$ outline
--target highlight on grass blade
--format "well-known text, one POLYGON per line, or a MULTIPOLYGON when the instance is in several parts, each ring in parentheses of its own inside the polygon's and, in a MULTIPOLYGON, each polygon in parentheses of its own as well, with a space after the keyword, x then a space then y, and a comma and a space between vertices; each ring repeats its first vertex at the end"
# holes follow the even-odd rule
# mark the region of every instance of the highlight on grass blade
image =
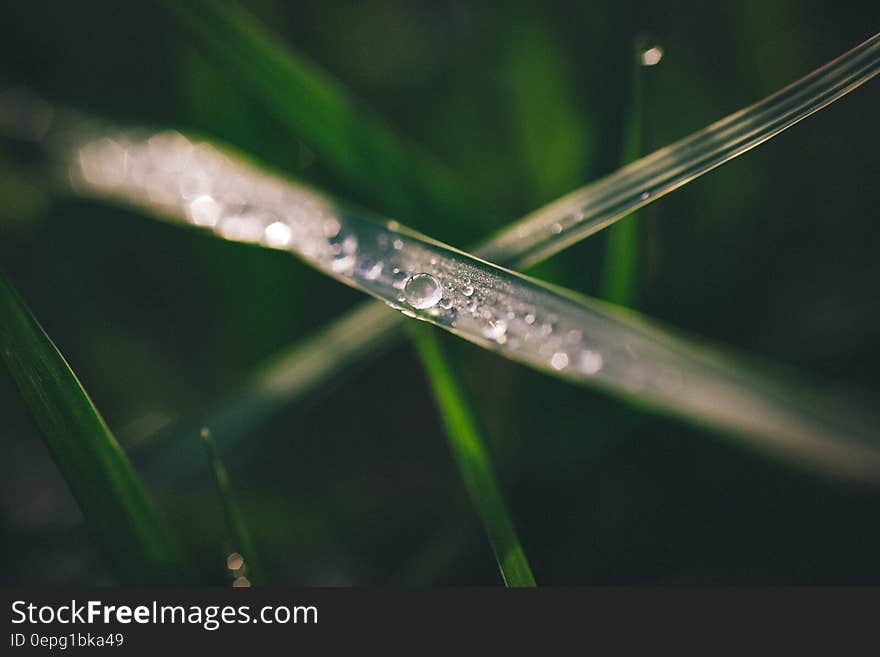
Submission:
POLYGON ((5 277, 0 275, 0 354, 27 407, 50 453, 65 479, 87 522, 120 582, 130 584, 179 583, 186 572, 186 566, 175 536, 143 487, 125 455, 69 366, 5 277))

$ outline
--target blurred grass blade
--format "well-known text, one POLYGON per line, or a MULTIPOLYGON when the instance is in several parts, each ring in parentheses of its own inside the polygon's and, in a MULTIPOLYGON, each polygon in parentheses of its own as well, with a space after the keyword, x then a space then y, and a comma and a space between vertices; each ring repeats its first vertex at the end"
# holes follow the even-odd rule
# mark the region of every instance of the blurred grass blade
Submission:
POLYGON ((507 226, 476 252, 485 259, 517 269, 526 268, 605 228, 630 213, 759 145, 861 86, 880 72, 880 34, 876 34, 829 63, 763 100, 723 119, 671 145, 656 151, 601 179, 569 194, 507 226))
POLYGON ((227 471, 218 453, 210 432, 206 426, 200 430, 200 435, 212 472, 222 504, 228 528, 235 543, 234 549, 244 556, 243 566, 246 570, 248 580, 254 584, 261 584, 265 581, 256 551, 246 520, 237 503, 232 492, 227 471))
POLYGON ((512 587, 536 586, 535 580, 517 536, 494 475, 485 443, 477 429, 477 425, 461 392, 461 387, 441 349, 438 335, 428 327, 414 326, 411 332, 443 420, 450 446, 470 496, 480 516, 506 585, 512 587))
POLYGON ((376 114, 355 101, 339 83, 285 44, 246 10, 234 2, 189 3, 165 2, 166 6, 175 14, 214 59, 229 66, 235 79, 245 82, 259 97, 269 111, 317 153, 318 157, 344 181, 373 201, 386 213, 394 213, 413 221, 442 219, 451 236, 474 238, 478 236, 470 219, 482 217, 472 193, 444 166, 393 133, 376 114))
MULTIPOLYGON (((620 220, 609 228, 601 278, 601 297, 615 304, 632 307, 638 292, 637 285, 640 251, 639 230, 637 213, 633 213, 620 220)), ((631 87, 628 101, 628 109, 623 138, 622 159, 624 165, 635 160, 641 155, 644 130, 645 85, 646 65, 642 63, 645 50, 643 42, 640 38, 635 46, 631 68, 631 87)), ((651 64, 652 67, 658 63, 659 59, 651 64)))
POLYGON ((353 370, 370 356, 374 356, 400 334, 403 324, 399 315, 390 311, 384 304, 368 301, 329 323, 316 332, 271 357, 238 388, 190 420, 171 425, 155 439, 164 446, 147 466, 147 475, 159 479, 174 479, 191 473, 201 462, 201 453, 179 437, 192 434, 204 426, 212 427, 212 439, 221 452, 254 431, 268 418, 336 380, 347 370, 353 370))
POLYGON ((122 583, 178 583, 186 570, 176 539, 139 481, 128 460, 69 366, 5 277, 0 273, 0 354, 45 442, 114 571, 122 583))

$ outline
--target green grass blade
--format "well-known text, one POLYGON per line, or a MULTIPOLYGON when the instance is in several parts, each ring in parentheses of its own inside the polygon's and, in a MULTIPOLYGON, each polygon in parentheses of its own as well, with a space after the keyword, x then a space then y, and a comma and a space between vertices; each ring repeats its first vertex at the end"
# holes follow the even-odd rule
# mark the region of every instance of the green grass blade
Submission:
POLYGON ((6 278, 0 273, 0 354, 46 444, 119 580, 124 583, 175 582, 184 574, 186 569, 173 534, 142 486, 123 451, 67 363, 6 278))
POLYGON ((535 580, 505 505, 492 468, 487 448, 446 356, 443 352, 436 331, 426 326, 414 326, 411 332, 443 420, 450 446, 470 496, 480 516, 506 585, 513 587, 536 586, 535 580))
POLYGON ((220 457, 208 428, 204 427, 199 431, 221 501, 229 531, 235 543, 235 550, 243 556, 248 579, 252 584, 260 584, 264 582, 262 570, 246 520, 233 495, 227 471, 220 457))
MULTIPOLYGON (((609 228, 603 270, 601 277, 602 285, 600 295, 604 299, 623 306, 632 307, 636 299, 639 252, 639 238, 638 213, 634 212, 620 220, 609 228)), ((632 77, 628 111, 624 133, 622 153, 623 165, 634 161, 641 155, 644 129, 644 115, 645 73, 642 61, 642 48, 637 44, 631 72, 632 77)))
POLYGON ((394 133, 381 118, 357 101, 334 79, 284 43, 245 9, 233 2, 189 3, 165 2, 168 7, 214 60, 227 66, 235 79, 243 82, 283 124, 313 149, 324 164, 334 171, 341 180, 378 204, 380 209, 416 221, 425 219, 442 220, 453 236, 475 238, 475 224, 468 219, 481 216, 473 196, 447 168, 394 133))

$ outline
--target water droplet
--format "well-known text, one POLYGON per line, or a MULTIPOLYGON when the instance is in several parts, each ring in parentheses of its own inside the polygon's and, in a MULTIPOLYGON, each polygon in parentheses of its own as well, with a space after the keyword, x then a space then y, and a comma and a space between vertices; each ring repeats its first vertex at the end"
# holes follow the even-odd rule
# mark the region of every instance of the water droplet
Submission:
POLYGON ((358 243, 357 238, 353 235, 348 235, 342 242, 342 251, 347 254, 354 254, 357 250, 358 243))
POLYGON ((345 254, 340 254, 342 256, 334 258, 331 262, 331 270, 337 273, 350 273, 353 268, 355 263, 355 259, 353 256, 345 254))
POLYGON ((650 193, 646 191, 647 192, 643 192, 640 196, 640 200, 646 200, 650 197, 650 193))
POLYGON ((474 293, 474 289, 472 285, 471 285, 469 281, 466 281, 462 289, 462 293, 466 296, 470 297, 474 293))
POLYGON ((556 222, 551 225, 551 232, 554 234, 559 234, 563 231, 563 227, 560 223, 556 222))
POLYGON ((384 264, 380 261, 375 261, 369 258, 364 258, 356 265, 356 272, 358 276, 367 280, 374 280, 378 278, 382 271, 384 264))
POLYGON ((487 321, 482 330, 483 335, 487 338, 493 340, 497 340, 506 334, 507 326, 507 322, 502 318, 497 318, 492 320, 487 321))
POLYGON ((642 66, 653 66, 659 63, 663 57, 664 51, 660 46, 654 46, 644 50, 641 54, 640 59, 642 66))
POLYGON ((438 302, 440 307, 447 310, 451 308, 453 304, 452 298, 444 297, 438 302))
POLYGON ((526 324, 530 325, 534 324, 534 323, 536 319, 535 315, 531 313, 529 313, 525 315, 524 320, 526 324))
POLYGON ((402 240, 398 239, 395 239, 392 244, 394 249, 397 250, 402 250, 404 245, 402 240))
POLYGON ((395 267, 393 270, 392 282, 392 286, 396 289, 403 289, 409 278, 409 274, 395 267))
POLYGON ((291 230, 288 225, 280 221, 276 221, 268 225, 264 232, 264 240, 267 245, 278 248, 286 247, 291 242, 291 230))
POLYGON ((189 207, 190 215, 194 223, 201 226, 215 226, 219 220, 222 210, 222 206, 210 196, 206 195, 202 195, 191 201, 189 207))
POLYGON ((569 356, 564 352, 557 352, 553 354, 550 360, 550 365, 556 370, 561 370, 568 366, 569 362, 569 356))
POLYGON ((406 282, 404 289, 405 296, 410 305, 417 309, 426 309, 434 306, 441 300, 442 294, 441 284, 431 275, 427 273, 417 273, 406 282))
POLYGON ((580 357, 580 367, 587 375, 596 374, 603 366, 603 359, 600 353, 590 350, 584 350, 580 357))

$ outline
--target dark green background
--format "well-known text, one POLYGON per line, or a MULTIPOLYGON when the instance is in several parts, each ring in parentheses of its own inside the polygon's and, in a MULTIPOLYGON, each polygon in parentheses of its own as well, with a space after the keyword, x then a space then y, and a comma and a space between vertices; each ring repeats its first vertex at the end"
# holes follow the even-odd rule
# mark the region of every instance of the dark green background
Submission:
MULTIPOLYGON (((291 45, 336 77, 401 133, 450 165, 488 208, 470 217, 466 236, 416 215, 399 219, 459 247, 619 165, 633 38, 648 32, 667 52, 661 64, 646 72, 646 146, 660 147, 782 87, 876 32, 880 8, 828 2, 656 3, 417 3, 387 1, 341 3, 260 1, 248 7, 291 45)), ((468 344, 445 340, 487 437, 522 542, 540 584, 794 584, 880 583, 880 493, 827 482, 764 458, 729 440, 525 369, 468 344)), ((100 204, 61 197, 43 186, 35 166, 6 147, 0 150, 0 260, 137 464, 148 463, 158 450, 151 437, 159 423, 186 419, 237 385, 260 362, 352 306, 360 296, 285 255, 224 242, 100 204)), ((643 211, 639 310, 686 330, 869 392, 878 390, 880 317, 877 213, 880 83, 875 81, 800 125, 643 211)), ((270 582, 290 584, 496 584, 501 579, 453 463, 418 360, 405 343, 273 419, 223 454, 270 582)), ((125 124, 169 126, 215 136, 337 196, 384 211, 349 188, 263 108, 249 88, 203 53, 169 15, 151 3, 4 3, 0 85, 23 85, 47 98, 125 124)), ((112 583, 87 529, 5 372, 0 372, 0 442, 5 463, 0 481, 0 545, 4 584, 112 583)), ((228 583, 224 555, 230 550, 219 502, 205 462, 181 482, 151 478, 151 489, 198 559, 200 583, 228 583)), ((599 234, 536 269, 534 274, 580 291, 597 293, 605 238, 599 234)))

